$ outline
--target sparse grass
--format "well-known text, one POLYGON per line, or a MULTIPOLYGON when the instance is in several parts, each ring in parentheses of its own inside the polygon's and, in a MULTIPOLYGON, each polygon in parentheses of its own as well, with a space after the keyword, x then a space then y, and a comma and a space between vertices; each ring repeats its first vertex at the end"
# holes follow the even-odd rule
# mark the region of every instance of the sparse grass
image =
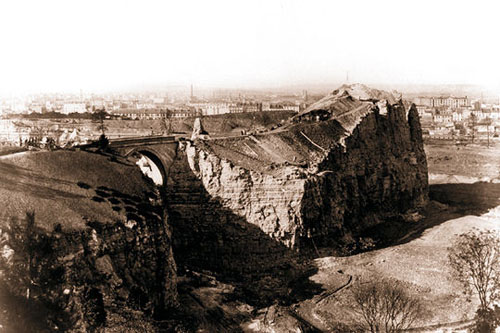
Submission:
POLYGON ((83 182, 79 181, 78 183, 77 181, 77 185, 82 188, 85 189, 90 189, 91 187, 91 186, 83 182))
MULTIPOLYGON (((354 282, 358 279, 369 280, 378 277, 389 278, 404 284, 407 291, 422 301, 429 314, 417 322, 414 326, 421 327, 448 325, 454 325, 463 321, 467 322, 474 317, 475 311, 478 305, 476 300, 469 301, 467 296, 463 292, 463 288, 453 277, 453 273, 447 262, 448 248, 456 236, 473 228, 486 229, 498 229, 498 221, 486 217, 468 216, 459 215, 452 209, 440 208, 432 208, 426 214, 427 218, 415 224, 426 226, 426 230, 417 234, 415 238, 405 243, 346 257, 324 257, 316 260, 319 270, 311 279, 325 286, 334 285, 339 279, 339 275, 333 273, 340 271, 346 276, 353 276, 354 282)), ((347 292, 343 291, 318 304, 306 301, 300 305, 301 311, 311 320, 315 320, 311 313, 315 313, 325 320, 329 318, 334 318, 341 323, 348 325, 356 324, 350 309, 352 302, 347 292)), ((399 232, 384 235, 390 238, 401 236, 399 232)), ((405 228, 402 223, 396 229, 405 228)))
POLYGON ((111 204, 116 205, 120 204, 120 200, 117 199, 113 197, 109 198, 108 199, 108 200, 111 204))
POLYGON ((100 202, 101 203, 105 201, 103 198, 96 196, 94 196, 90 199, 96 202, 100 202))
POLYGON ((0 156, 2 156, 16 153, 26 151, 27 149, 23 147, 6 145, 1 145, 0 143, 0 156))
POLYGON ((481 178, 485 177, 492 179, 500 177, 500 172, 498 167, 500 152, 500 144, 489 148, 477 145, 462 146, 448 145, 426 145, 425 149, 427 157, 429 173, 434 174, 442 174, 468 177, 481 178))
POLYGON ((37 216, 37 223, 49 230, 59 223, 63 229, 74 228, 78 229, 85 227, 86 221, 97 220, 103 222, 108 222, 127 219, 122 209, 111 208, 120 204, 119 198, 129 198, 131 207, 141 201, 143 193, 152 191, 151 185, 144 181, 142 174, 138 168, 124 164, 109 162, 105 156, 79 151, 56 151, 54 152, 32 152, 22 155, 7 157, 0 161, 0 204, 3 208, 0 214, 0 223, 5 223, 11 216, 22 216, 27 209, 34 210, 37 216))

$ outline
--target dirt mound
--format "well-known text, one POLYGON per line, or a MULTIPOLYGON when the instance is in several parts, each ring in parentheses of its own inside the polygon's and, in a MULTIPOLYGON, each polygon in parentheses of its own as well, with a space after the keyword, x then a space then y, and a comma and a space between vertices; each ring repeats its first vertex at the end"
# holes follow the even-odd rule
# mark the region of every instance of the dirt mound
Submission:
POLYGON ((346 91, 350 95, 358 99, 363 100, 376 100, 380 101, 383 100, 387 100, 391 104, 395 104, 402 94, 396 91, 389 92, 382 90, 371 88, 363 84, 355 83, 357 84, 344 84, 338 89, 331 93, 334 94, 340 94, 346 91))
POLYGON ((334 91, 313 104, 305 110, 293 118, 298 119, 304 119, 306 115, 317 117, 321 119, 328 118, 337 118, 342 116, 346 113, 356 114, 363 104, 370 105, 379 101, 386 101, 390 104, 394 104, 398 101, 394 94, 380 90, 370 88, 361 84, 354 84, 352 85, 344 85, 334 91), (371 102, 369 103, 362 103, 364 102, 371 102))
POLYGON ((198 143, 209 151, 213 152, 220 157, 246 169, 268 174, 281 173, 280 167, 285 165, 301 167, 306 167, 324 158, 325 151, 335 145, 345 133, 345 129, 335 120, 308 124, 299 123, 292 126, 287 130, 263 134, 248 135, 230 138, 216 139, 198 143))

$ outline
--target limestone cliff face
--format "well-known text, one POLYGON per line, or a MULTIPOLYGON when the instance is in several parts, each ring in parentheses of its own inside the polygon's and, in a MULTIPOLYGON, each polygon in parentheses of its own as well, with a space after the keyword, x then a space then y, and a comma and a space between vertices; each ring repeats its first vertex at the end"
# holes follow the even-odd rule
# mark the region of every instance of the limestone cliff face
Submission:
POLYGON ((167 207, 172 227, 173 250, 176 262, 182 268, 208 269, 232 277, 257 275, 275 268, 285 262, 289 248, 274 239, 290 239, 296 234, 295 229, 300 223, 293 222, 295 218, 300 216, 300 202, 304 180, 294 176, 287 180, 278 180, 234 165, 188 143, 171 167, 166 189, 167 207), (286 188, 288 192, 284 199, 282 188, 286 188))
POLYGON ((186 151, 190 167, 201 180, 204 187, 210 196, 219 200, 221 205, 230 210, 235 214, 244 218, 247 222, 257 226, 265 233, 289 246, 295 244, 295 237, 299 233, 297 229, 302 227, 301 214, 301 203, 304 192, 304 187, 306 180, 303 173, 296 167, 285 166, 281 171, 280 178, 246 169, 235 165, 229 161, 220 158, 214 154, 200 149, 194 145, 188 144, 186 151))
POLYGON ((320 241, 327 244, 332 242, 332 237, 342 237, 345 233, 358 232, 380 222, 385 218, 404 213, 410 210, 419 208, 426 202, 428 185, 426 157, 424 153, 418 114, 415 108, 410 109, 407 118, 405 109, 402 103, 388 107, 387 116, 374 112, 366 116, 346 140, 345 147, 335 147, 328 152, 328 156, 318 165, 318 173, 309 177, 305 186, 301 214, 306 228, 320 241))
POLYGON ((21 226, 19 230, 1 230, 0 234, 5 255, 0 258, 0 266, 3 282, 10 288, 13 296, 26 295, 27 289, 33 304, 43 303, 46 326, 52 331, 89 332, 107 329, 120 331, 131 328, 143 318, 159 315, 164 311, 177 304, 176 267, 172 254, 168 221, 158 216, 165 210, 160 203, 154 205, 142 203, 142 207, 148 216, 141 217, 137 215, 125 222, 105 223, 89 221, 86 228, 69 232, 56 227, 52 232, 36 227, 27 233, 21 226), (135 319, 128 323, 126 316, 135 313, 135 319), (26 268, 25 265, 29 256, 30 264, 26 268), (24 279, 23 275, 30 275, 29 279, 24 279), (22 246, 26 242, 30 247, 22 246))
MULTIPOLYGON (((265 234, 290 248, 311 244, 310 237, 319 243, 331 244, 344 235, 358 232, 382 221, 385 217, 397 215, 419 207, 427 201, 427 168, 418 114, 414 106, 407 111, 402 103, 382 103, 376 99, 363 100, 352 96, 348 89, 335 91, 316 105, 295 117, 289 126, 263 135, 252 135, 236 138, 213 140, 198 140, 185 146, 185 156, 191 177, 199 181, 197 193, 202 191, 206 201, 217 201, 220 208, 228 211, 236 218, 256 227, 265 234)), ((189 197, 190 188, 184 188, 184 199, 177 198, 176 204, 169 208, 182 215, 188 201, 190 209, 206 209, 189 197)), ((179 182, 178 176, 172 176, 168 181, 179 182)), ((370 97, 370 91, 364 91, 364 98, 370 97)), ((192 222, 195 229, 198 222, 195 218, 192 222)), ((175 197, 175 189, 171 189, 169 193, 175 197)))

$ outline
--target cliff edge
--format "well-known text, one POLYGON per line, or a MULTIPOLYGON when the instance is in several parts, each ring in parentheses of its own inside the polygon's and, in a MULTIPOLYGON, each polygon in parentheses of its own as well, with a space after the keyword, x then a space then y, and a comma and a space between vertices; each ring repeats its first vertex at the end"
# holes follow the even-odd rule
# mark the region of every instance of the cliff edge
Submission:
POLYGON ((207 221, 206 215, 213 202, 231 214, 254 226, 286 247, 299 249, 311 245, 312 241, 324 245, 334 244, 341 238, 355 234, 390 217, 397 216, 416 210, 426 202, 428 188, 427 167, 418 113, 414 106, 407 108, 394 94, 358 85, 344 85, 294 117, 284 126, 266 133, 221 139, 197 140, 185 146, 185 163, 176 163, 175 177, 169 178, 169 184, 175 184, 168 190, 175 199, 168 211, 179 218, 173 223, 179 225, 190 223, 197 225, 198 221, 207 221), (198 182, 196 195, 189 195, 189 186, 182 186, 183 198, 175 193, 182 180, 181 173, 188 174, 198 182), (206 195, 199 196, 200 188, 206 195), (182 216, 190 216, 190 221, 182 216))

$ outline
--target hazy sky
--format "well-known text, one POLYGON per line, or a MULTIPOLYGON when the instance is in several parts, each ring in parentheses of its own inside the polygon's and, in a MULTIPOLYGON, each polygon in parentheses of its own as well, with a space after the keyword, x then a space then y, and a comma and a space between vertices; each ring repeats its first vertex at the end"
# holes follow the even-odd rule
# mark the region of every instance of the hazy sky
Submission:
POLYGON ((254 1, 228 1, 68 0, 0 0, 0 92, 117 89, 150 84, 176 84, 219 87, 271 87, 344 81, 347 70, 351 81, 370 83, 426 83, 479 84, 500 87, 500 8, 495 1, 313 1, 254 1))

